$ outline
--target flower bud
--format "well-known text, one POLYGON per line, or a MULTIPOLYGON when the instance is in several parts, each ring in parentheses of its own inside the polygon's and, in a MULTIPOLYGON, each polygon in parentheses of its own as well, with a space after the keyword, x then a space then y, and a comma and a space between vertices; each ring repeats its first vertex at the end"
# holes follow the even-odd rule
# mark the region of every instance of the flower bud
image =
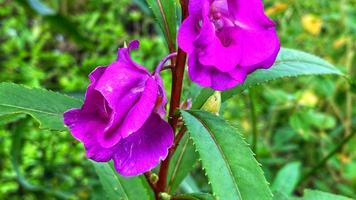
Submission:
POLYGON ((159 178, 159 176, 155 173, 151 173, 149 178, 152 183, 155 184, 158 182, 159 178))
POLYGON ((221 93, 219 91, 215 91, 213 95, 208 98, 207 100, 203 105, 201 109, 208 112, 214 113, 215 115, 219 115, 219 113, 221 105, 221 93))
POLYGON ((163 192, 159 194, 160 198, 163 200, 170 200, 171 199, 171 195, 170 195, 167 193, 163 192))

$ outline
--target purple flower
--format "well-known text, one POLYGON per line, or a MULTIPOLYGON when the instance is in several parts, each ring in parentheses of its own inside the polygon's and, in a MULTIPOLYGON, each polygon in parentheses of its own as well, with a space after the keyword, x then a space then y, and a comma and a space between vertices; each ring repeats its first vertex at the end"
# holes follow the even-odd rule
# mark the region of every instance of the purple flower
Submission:
POLYGON ((112 159, 116 170, 120 174, 124 176, 134 176, 148 171, 157 165, 159 161, 167 156, 169 147, 173 144, 173 131, 169 124, 162 119, 165 115, 165 105, 167 101, 161 79, 158 73, 152 75, 143 67, 131 60, 130 55, 130 50, 138 48, 140 42, 134 41, 129 44, 128 48, 122 48, 118 50, 118 59, 106 67, 98 67, 89 75, 90 83, 87 89, 83 106, 79 109, 73 109, 69 110, 64 113, 64 122, 69 128, 73 136, 84 144, 87 157, 98 162, 106 162, 112 159))
POLYGON ((275 24, 264 14, 263 5, 261 0, 189 0, 189 16, 182 24, 178 33, 178 43, 181 48, 189 54, 188 67, 190 78, 195 82, 204 87, 210 87, 216 90, 223 90, 231 88, 239 84, 243 83, 247 75, 260 68, 268 68, 273 64, 280 49, 280 43, 275 28, 275 24))

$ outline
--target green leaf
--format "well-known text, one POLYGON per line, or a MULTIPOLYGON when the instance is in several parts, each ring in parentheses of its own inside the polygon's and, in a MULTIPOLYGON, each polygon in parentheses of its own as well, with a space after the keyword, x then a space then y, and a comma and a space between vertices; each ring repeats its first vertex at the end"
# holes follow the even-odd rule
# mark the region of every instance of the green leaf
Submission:
POLYGON ((214 90, 209 88, 203 88, 205 89, 201 89, 199 93, 196 98, 195 98, 193 102, 192 109, 200 109, 208 99, 210 97, 214 94, 214 90))
MULTIPOLYGON (((344 76, 344 74, 334 66, 326 61, 316 56, 300 51, 286 48, 282 48, 278 56, 276 61, 273 66, 269 69, 260 69, 249 75, 243 85, 240 85, 232 89, 222 92, 222 100, 223 102, 235 95, 248 88, 268 82, 277 79, 295 77, 309 75, 325 75, 330 74, 335 75, 344 76)), ((209 97, 213 94, 213 89, 206 88, 201 91, 196 101, 198 102, 193 102, 194 108, 199 108, 206 100, 209 97)))
POLYGON ((151 10, 150 10, 146 0, 133 0, 134 3, 146 14, 151 14, 151 10))
POLYGON ((165 36, 168 45, 170 49, 175 49, 176 33, 176 1, 174 0, 146 0, 148 4, 152 10, 155 17, 157 19, 160 26, 165 36))
POLYGON ((329 193, 324 192, 315 190, 306 189, 305 191, 304 189, 304 197, 301 199, 306 200, 353 200, 350 198, 346 197, 329 193))
POLYGON ((215 197, 214 199, 213 195, 206 193, 193 193, 189 194, 185 194, 176 196, 177 199, 182 200, 215 200, 215 197))
POLYGON ((272 189, 283 192, 283 193, 287 195, 291 195, 297 185, 297 183, 300 177, 301 173, 300 168, 302 163, 298 162, 291 162, 286 165, 280 170, 278 172, 274 181, 272 185, 272 189))
POLYGON ((236 129, 222 119, 210 113, 202 111, 181 111, 183 119, 198 152, 202 163, 213 190, 213 194, 219 199, 227 199, 231 200, 238 199, 242 199, 246 200, 259 198, 261 200, 268 199, 272 199, 272 194, 268 187, 267 181, 263 175, 263 172, 248 146, 236 129))
POLYGON ((15 122, 26 117, 26 115, 22 114, 10 114, 8 115, 0 115, 0 126, 5 125, 9 123, 15 122))
POLYGON ((42 89, 34 89, 28 88, 24 86, 10 83, 0 83, 0 116, 12 114, 23 113, 28 114, 35 118, 40 124, 40 128, 55 130, 65 130, 63 123, 63 112, 71 108, 77 107, 81 107, 81 101, 74 98, 50 91, 42 89))
POLYGON ((354 199, 350 198, 344 196, 333 194, 315 190, 306 189, 305 191, 304 189, 304 195, 303 197, 299 197, 289 196, 284 193, 280 191, 275 191, 274 194, 273 200, 352 200, 354 199))
POLYGON ((128 178, 122 177, 116 173, 112 166, 108 163, 102 163, 92 162, 95 168, 103 187, 106 192, 107 198, 111 200, 118 200, 116 199, 125 200, 133 200, 142 199, 153 200, 153 197, 148 188, 148 184, 142 176, 130 177, 128 178))
POLYGON ((280 191, 273 191, 273 200, 292 200, 292 198, 280 191))
POLYGON ((168 173, 168 186, 167 190, 169 193, 173 193, 177 189, 180 184, 194 168, 196 163, 197 163, 198 155, 194 148, 191 140, 189 139, 188 134, 185 134, 181 140, 172 158, 168 173))
POLYGON ((188 175, 183 181, 180 186, 180 188, 182 191, 182 193, 193 193, 200 192, 200 190, 196 182, 192 176, 193 175, 188 175))

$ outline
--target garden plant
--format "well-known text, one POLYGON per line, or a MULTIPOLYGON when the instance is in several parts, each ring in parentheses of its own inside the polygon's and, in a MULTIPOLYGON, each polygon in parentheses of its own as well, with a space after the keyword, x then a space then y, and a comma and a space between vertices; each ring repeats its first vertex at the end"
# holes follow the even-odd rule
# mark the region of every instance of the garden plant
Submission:
POLYGON ((354 75, 356 2, 344 0, 336 3, 315 0, 304 4, 296 0, 284 1, 238 0, 198 0, 72 1, 0 0, 0 46, 0 139, 2 160, 0 164, 0 199, 116 199, 139 200, 290 200, 294 199, 317 200, 351 200, 356 194, 355 128, 356 120, 354 98, 355 84, 354 75), (335 18, 344 23, 345 31, 340 34, 332 27, 327 27, 317 15, 304 14, 303 7, 327 8, 338 15, 323 19, 330 22, 335 18), (333 42, 320 39, 323 34, 339 38, 333 42), (303 15, 295 29, 294 12, 303 15), (332 43, 334 50, 328 50, 324 46, 332 43), (340 12, 332 11, 338 4, 340 12), (324 58, 314 55, 321 51, 324 58), (302 29, 304 35, 296 35, 302 29), (82 12, 84 8, 91 11, 82 12))

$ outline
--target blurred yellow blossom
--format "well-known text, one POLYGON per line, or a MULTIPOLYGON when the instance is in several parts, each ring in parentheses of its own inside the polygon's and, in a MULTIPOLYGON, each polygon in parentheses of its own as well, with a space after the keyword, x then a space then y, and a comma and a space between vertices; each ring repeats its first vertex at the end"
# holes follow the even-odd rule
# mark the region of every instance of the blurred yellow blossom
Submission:
POLYGON ((248 131, 251 129, 251 126, 248 120, 242 120, 241 125, 243 129, 243 130, 248 131))
POLYGON ((304 92, 301 96, 299 102, 300 105, 306 106, 313 107, 317 104, 318 100, 318 98, 313 91, 308 90, 304 92))
POLYGON ((342 37, 341 37, 334 41, 333 46, 333 48, 338 49, 344 46, 346 43, 348 39, 348 38, 344 36, 342 37))
POLYGON ((339 159, 343 164, 347 164, 351 162, 352 161, 350 157, 346 154, 345 154, 342 153, 338 155, 339 159))
POLYGON ((301 20, 303 28, 309 33, 316 36, 320 34, 323 22, 322 21, 320 18, 314 15, 310 14, 302 16, 301 20))
POLYGON ((271 15, 280 13, 284 11, 288 8, 288 4, 280 2, 276 2, 275 4, 274 2, 274 5, 266 9, 266 13, 267 15, 271 15))

